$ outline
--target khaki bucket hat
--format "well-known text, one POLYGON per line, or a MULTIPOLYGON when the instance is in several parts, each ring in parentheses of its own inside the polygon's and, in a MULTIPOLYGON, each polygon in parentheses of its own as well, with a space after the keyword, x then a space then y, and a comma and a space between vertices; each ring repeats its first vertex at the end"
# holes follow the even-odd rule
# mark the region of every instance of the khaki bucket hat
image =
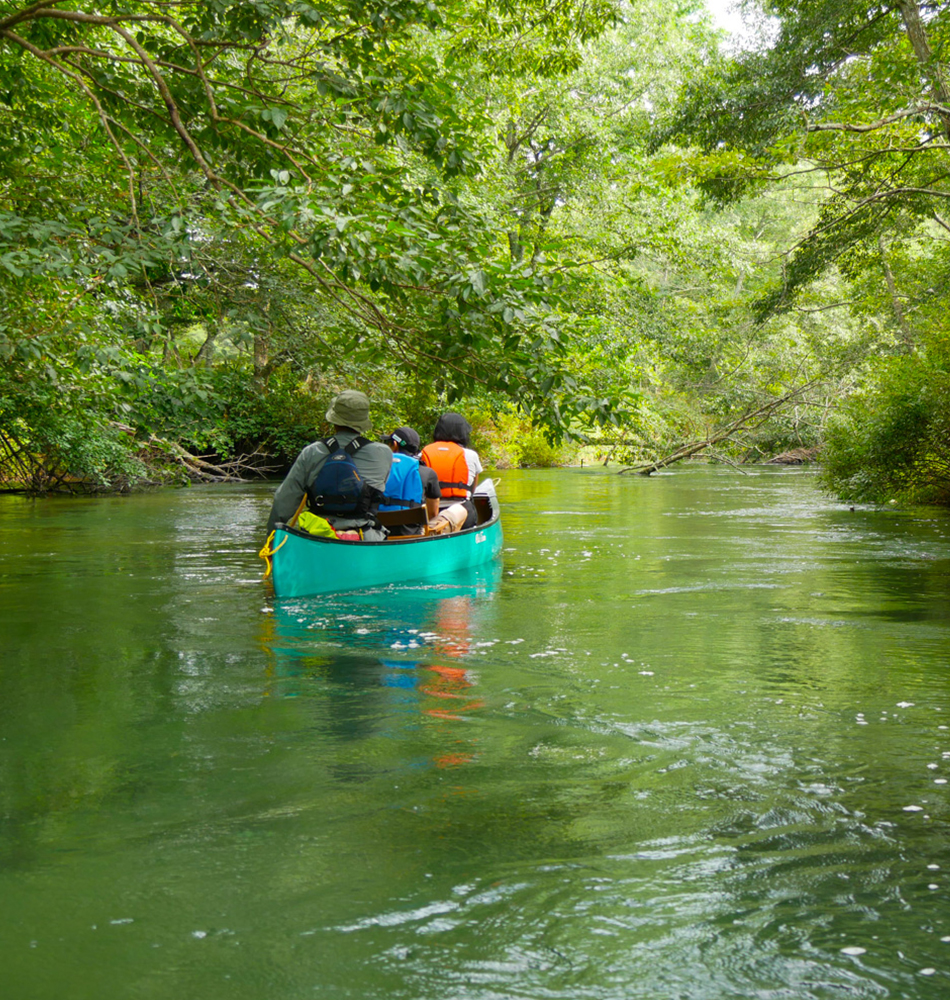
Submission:
POLYGON ((326 414, 326 419, 332 424, 349 427, 364 433, 368 432, 372 426, 369 416, 370 401, 366 394, 357 390, 345 390, 334 398, 326 414))

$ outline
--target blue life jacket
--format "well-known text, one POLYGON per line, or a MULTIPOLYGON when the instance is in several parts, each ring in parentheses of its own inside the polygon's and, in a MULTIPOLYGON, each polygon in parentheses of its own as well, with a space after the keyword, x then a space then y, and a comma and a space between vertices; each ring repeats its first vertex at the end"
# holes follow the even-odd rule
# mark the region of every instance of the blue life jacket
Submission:
POLYGON ((335 437, 321 440, 330 452, 307 491, 310 510, 324 517, 329 516, 352 518, 364 517, 375 513, 375 502, 379 496, 379 491, 365 482, 353 458, 360 448, 369 442, 360 435, 342 448, 335 437))
POLYGON ((422 505, 423 492, 418 459, 403 453, 395 452, 393 456, 393 461, 379 510, 397 510, 422 505))

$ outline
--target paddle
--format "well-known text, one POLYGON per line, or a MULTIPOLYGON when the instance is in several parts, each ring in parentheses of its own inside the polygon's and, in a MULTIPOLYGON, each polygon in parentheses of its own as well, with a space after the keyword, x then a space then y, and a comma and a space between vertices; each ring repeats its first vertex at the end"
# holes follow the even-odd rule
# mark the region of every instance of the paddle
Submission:
POLYGON ((287 522, 289 527, 293 527, 295 524, 307 501, 307 496, 305 492, 295 512, 289 522, 287 522))

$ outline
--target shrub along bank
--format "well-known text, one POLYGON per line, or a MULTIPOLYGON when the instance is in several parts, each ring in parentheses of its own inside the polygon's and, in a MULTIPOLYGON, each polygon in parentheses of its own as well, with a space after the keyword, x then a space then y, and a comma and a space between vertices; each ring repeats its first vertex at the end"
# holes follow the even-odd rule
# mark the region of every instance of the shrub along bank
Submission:
POLYGON ((826 485, 845 500, 950 505, 950 338, 942 338, 910 354, 880 360, 867 387, 849 397, 828 420, 822 449, 823 479, 826 485))

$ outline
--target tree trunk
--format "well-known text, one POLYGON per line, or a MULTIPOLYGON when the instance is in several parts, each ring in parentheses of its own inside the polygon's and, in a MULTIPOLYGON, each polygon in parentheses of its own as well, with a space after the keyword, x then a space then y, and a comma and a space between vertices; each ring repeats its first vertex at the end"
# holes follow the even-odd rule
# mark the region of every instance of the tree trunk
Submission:
POLYGON ((886 255, 886 250, 883 237, 879 235, 878 242, 886 282, 891 300, 892 310, 903 340, 908 348, 914 347, 915 339, 913 333, 907 321, 903 305, 898 294, 896 282, 886 255))
POLYGON ((256 379, 260 380, 264 378, 269 359, 269 335, 261 332, 256 332, 254 338, 253 346, 254 356, 254 374, 256 379))
MULTIPOLYGON (((931 49, 925 26, 920 14, 920 5, 914 0, 898 0, 897 5, 901 13, 907 35, 921 68, 932 77, 931 93, 937 103, 945 107, 950 103, 943 68, 931 49)), ((945 111, 940 114, 945 134, 950 138, 950 113, 945 111)))
POLYGON ((196 366, 203 365, 210 368, 212 363, 214 348, 214 343, 217 336, 217 330, 210 329, 196 356, 195 361, 196 366))

